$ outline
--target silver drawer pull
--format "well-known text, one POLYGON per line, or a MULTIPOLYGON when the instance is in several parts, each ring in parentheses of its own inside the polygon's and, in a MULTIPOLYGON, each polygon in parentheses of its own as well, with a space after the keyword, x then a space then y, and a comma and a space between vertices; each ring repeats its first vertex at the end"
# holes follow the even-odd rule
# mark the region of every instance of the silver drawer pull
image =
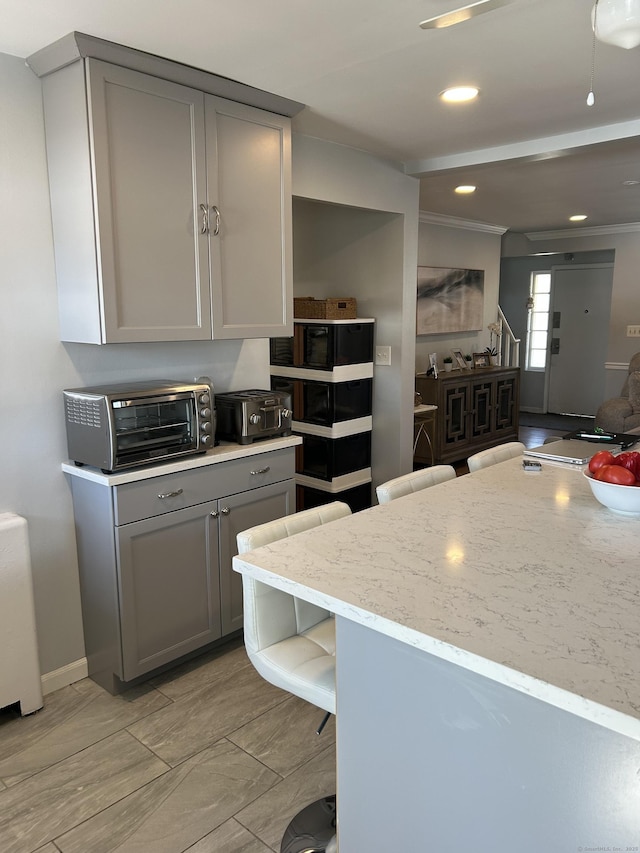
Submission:
POLYGON ((230 508, 228 507, 223 507, 220 511, 222 515, 226 515, 225 516, 230 514, 230 508))
POLYGON ((251 470, 250 473, 252 475, 257 475, 264 474, 270 471, 270 466, 266 466, 266 467, 259 469, 255 470, 251 470))
POLYGON ((177 497, 183 493, 183 489, 182 488, 178 489, 178 490, 167 493, 162 493, 157 496, 160 499, 164 499, 173 497, 177 497))

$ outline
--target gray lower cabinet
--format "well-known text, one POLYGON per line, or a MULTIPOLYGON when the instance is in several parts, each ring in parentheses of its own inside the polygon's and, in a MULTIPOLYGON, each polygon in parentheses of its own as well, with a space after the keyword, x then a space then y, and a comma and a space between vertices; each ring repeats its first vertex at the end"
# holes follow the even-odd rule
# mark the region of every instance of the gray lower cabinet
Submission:
POLYGON ((295 511, 294 450, 290 448, 115 486, 77 477, 71 477, 77 538, 86 651, 90 676, 113 694, 120 691, 129 683, 242 628, 242 578, 232 571, 232 558, 236 553, 236 536, 239 531, 295 511), (212 499, 201 500, 206 493, 212 499))
POLYGON ((267 337, 292 334, 292 284, 290 119, 230 101, 181 84, 88 57, 48 73, 42 79, 61 340, 101 344, 105 343, 267 337))
POLYGON ((219 542, 218 522, 214 516, 217 512, 217 501, 116 527, 123 679, 127 682, 221 637, 221 606, 218 580, 219 542))

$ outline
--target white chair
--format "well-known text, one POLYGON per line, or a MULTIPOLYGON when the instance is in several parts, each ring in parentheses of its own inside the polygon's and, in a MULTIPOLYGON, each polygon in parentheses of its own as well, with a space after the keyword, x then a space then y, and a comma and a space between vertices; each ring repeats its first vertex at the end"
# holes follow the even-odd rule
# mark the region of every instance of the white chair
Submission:
MULTIPOLYGON (((329 611, 243 575, 244 642, 250 661, 265 680, 327 711, 318 734, 329 716, 336 712, 335 663, 335 621, 329 611)), ((337 853, 335 794, 313 802, 296 815, 287 827, 282 840, 281 851, 285 853, 304 849, 337 853)), ((352 514, 349 506, 341 501, 307 510, 242 531, 237 536, 238 553, 242 554, 262 546, 352 514)))
POLYGON ((525 445, 521 442, 513 441, 490 448, 479 452, 468 458, 467 463, 471 473, 509 459, 522 455, 525 449, 525 445))
POLYGON ((398 498, 446 481, 456 477, 455 469, 449 465, 440 465, 413 471, 390 480, 376 487, 376 493, 379 504, 383 505, 398 498))
MULTIPOLYGON (((244 641, 249 660, 265 680, 333 714, 336 708, 335 677, 335 626, 333 616, 326 610, 243 575, 244 641)), ((240 532, 237 536, 238 553, 242 554, 292 535, 349 515, 351 511, 347 504, 339 502, 329 504, 290 515, 240 532)))

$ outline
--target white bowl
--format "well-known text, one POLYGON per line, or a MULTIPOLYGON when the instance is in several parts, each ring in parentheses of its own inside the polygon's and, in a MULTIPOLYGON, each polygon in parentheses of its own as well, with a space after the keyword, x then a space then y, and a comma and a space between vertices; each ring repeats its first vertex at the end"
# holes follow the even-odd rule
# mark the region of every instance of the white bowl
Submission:
POLYGON ((618 513, 629 515, 640 515, 640 486, 629 486, 610 483, 594 479, 588 471, 583 471, 584 475, 588 481, 594 496, 601 504, 618 513))

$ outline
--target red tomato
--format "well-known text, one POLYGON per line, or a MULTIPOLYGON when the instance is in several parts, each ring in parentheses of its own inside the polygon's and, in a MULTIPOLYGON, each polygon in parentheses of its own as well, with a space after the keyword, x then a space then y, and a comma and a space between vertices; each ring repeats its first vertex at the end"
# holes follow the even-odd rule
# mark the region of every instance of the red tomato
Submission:
POLYGON ((640 479, 640 454, 636 451, 629 451, 618 454, 614 459, 613 464, 620 465, 631 471, 635 475, 636 480, 640 479))
POLYGON ((593 476, 595 479, 610 483, 622 485, 635 485, 636 481, 635 474, 622 466, 613 464, 611 465, 605 465, 598 469, 593 476))
POLYGON ((604 466, 614 464, 615 457, 609 450, 602 450, 597 452, 596 452, 589 462, 589 469, 591 473, 594 473, 604 466))

